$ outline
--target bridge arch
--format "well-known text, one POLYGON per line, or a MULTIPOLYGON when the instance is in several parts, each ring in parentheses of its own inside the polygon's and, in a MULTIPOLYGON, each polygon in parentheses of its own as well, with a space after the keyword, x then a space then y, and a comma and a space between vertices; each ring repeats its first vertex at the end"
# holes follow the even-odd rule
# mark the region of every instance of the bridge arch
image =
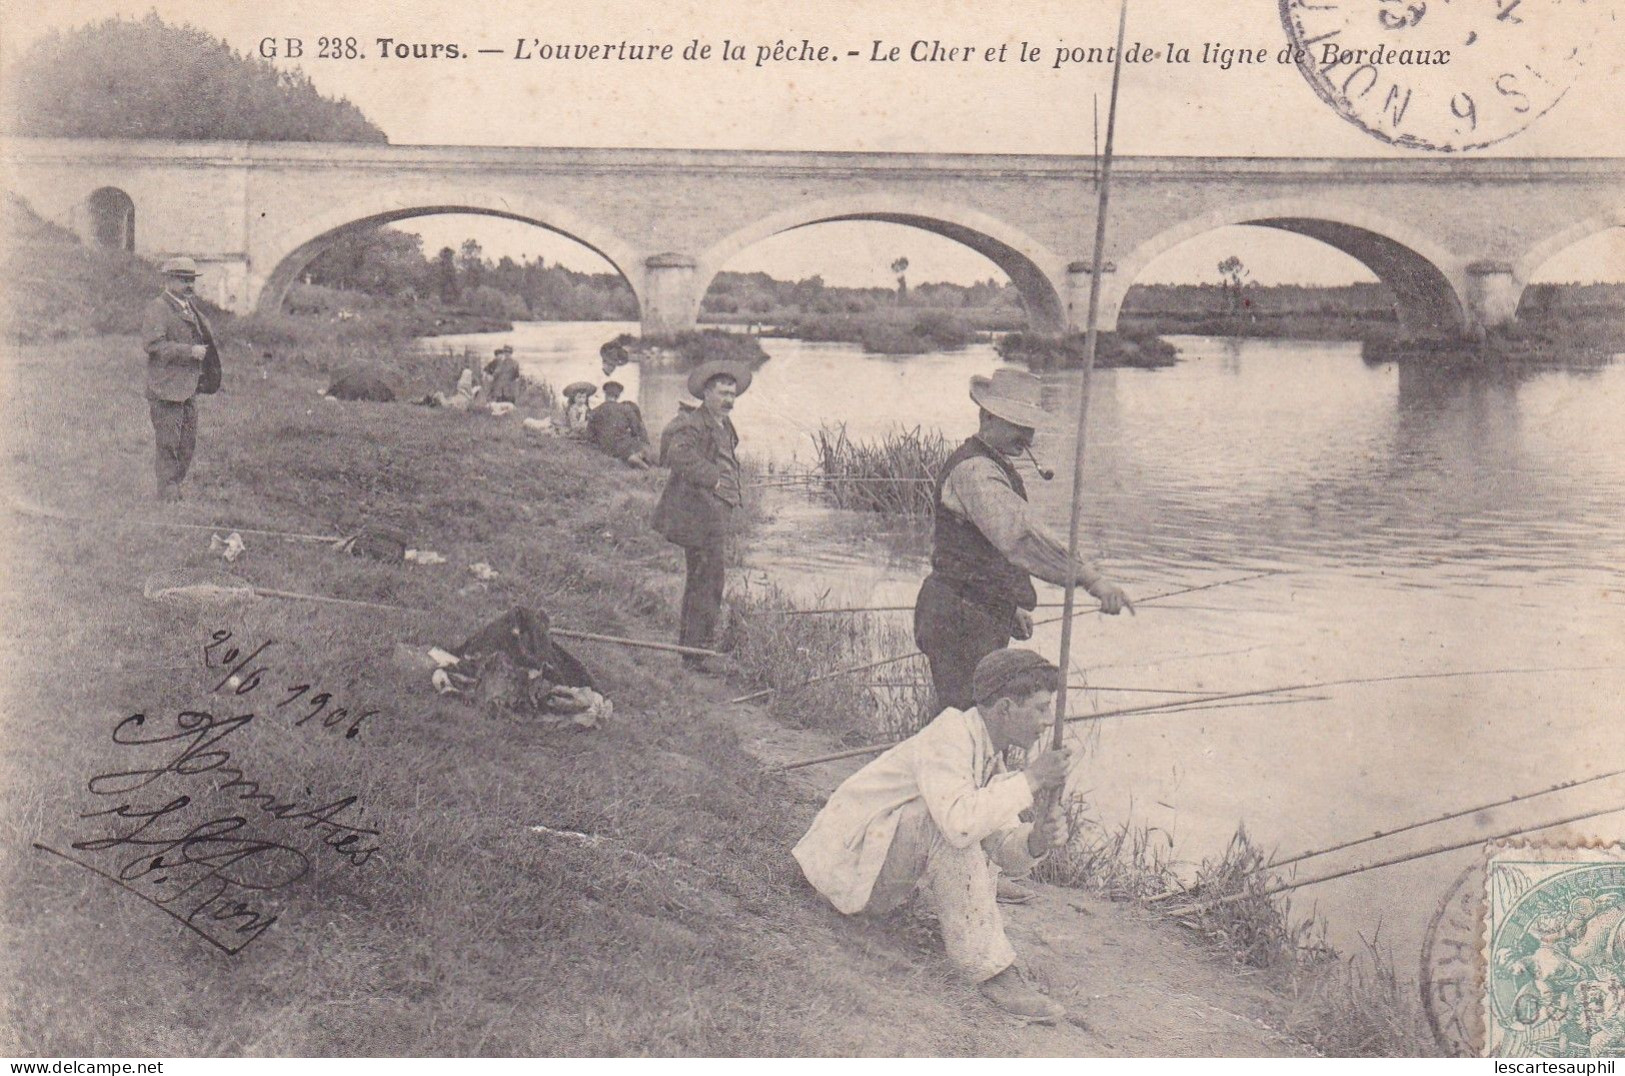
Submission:
POLYGON ((1577 223, 1535 244, 1513 267, 1513 274, 1520 288, 1526 285, 1549 260, 1571 247, 1615 227, 1625 227, 1625 206, 1577 223))
POLYGON ((1358 260, 1395 292, 1402 324, 1409 332, 1460 335, 1469 330, 1468 271, 1464 261, 1415 228, 1363 206, 1331 204, 1319 199, 1277 199, 1223 207, 1173 225, 1135 247, 1104 283, 1101 326, 1114 328, 1128 290, 1153 259, 1175 246, 1215 228, 1230 226, 1261 226, 1314 238, 1358 260))
POLYGON ((604 227, 564 207, 496 193, 438 188, 400 188, 377 191, 328 210, 282 230, 257 247, 249 300, 261 313, 279 312, 289 289, 311 261, 345 235, 415 217, 454 213, 492 216, 524 222, 572 239, 603 257, 628 283, 642 309, 645 291, 642 267, 637 251, 604 227))
POLYGON ((1065 260, 1015 228, 987 214, 964 207, 882 192, 867 192, 796 205, 743 226, 707 248, 696 260, 690 323, 698 317, 701 302, 716 275, 739 253, 770 236, 813 225, 841 221, 865 221, 891 223, 918 228, 957 242, 983 255, 1005 272, 1019 292, 1034 330, 1059 333, 1066 325, 1061 281, 1065 279, 1065 260))

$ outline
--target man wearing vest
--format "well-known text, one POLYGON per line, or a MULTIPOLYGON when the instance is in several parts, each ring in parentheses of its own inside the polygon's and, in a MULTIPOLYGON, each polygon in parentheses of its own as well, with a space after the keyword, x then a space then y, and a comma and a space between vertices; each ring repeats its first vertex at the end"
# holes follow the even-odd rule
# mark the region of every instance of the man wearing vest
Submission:
POLYGON ((979 431, 951 454, 938 478, 931 571, 919 591, 914 616, 915 640, 930 664, 936 711, 946 708, 965 710, 972 706, 972 675, 981 657, 1031 635, 1037 599, 1031 575, 1061 586, 1071 579, 1100 601, 1102 611, 1114 615, 1132 606, 1124 592, 1090 564, 1069 558, 1065 547, 1041 521, 1028 502, 1025 486, 1011 461, 1030 447, 1037 427, 1046 421, 1040 381, 1030 373, 1001 367, 990 377, 971 377, 970 398, 980 406, 979 431))
POLYGON ((156 441, 155 467, 158 499, 168 501, 180 500, 180 484, 188 471, 195 449, 197 422, 195 395, 217 392, 221 382, 221 366, 212 330, 194 301, 193 284, 199 274, 194 260, 185 256, 165 260, 160 270, 165 279, 165 290, 148 304, 143 314, 141 340, 147 357, 146 396, 156 441))

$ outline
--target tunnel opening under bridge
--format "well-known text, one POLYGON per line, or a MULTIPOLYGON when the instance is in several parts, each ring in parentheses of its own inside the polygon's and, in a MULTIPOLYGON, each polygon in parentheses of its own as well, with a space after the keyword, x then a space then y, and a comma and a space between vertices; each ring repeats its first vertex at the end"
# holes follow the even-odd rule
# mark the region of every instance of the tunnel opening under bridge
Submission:
POLYGON ((902 207, 871 199, 854 199, 787 210, 741 229, 707 250, 697 265, 697 320, 765 324, 777 321, 797 323, 804 334, 844 322, 863 324, 873 350, 882 350, 918 329, 925 333, 950 320, 965 329, 1020 329, 1058 334, 1066 328, 1066 310, 1058 284, 1062 260, 1013 228, 980 213, 956 207, 902 207))
POLYGON ((361 292, 385 302, 409 307, 423 301, 505 320, 637 320, 642 303, 636 282, 624 271, 636 256, 621 244, 590 229, 572 226, 552 213, 494 206, 485 201, 451 200, 397 206, 366 212, 336 212, 284 239, 255 304, 260 313, 277 314, 292 305, 326 304, 335 297, 301 292, 300 283, 322 284, 341 292, 361 292), (492 224, 524 225, 507 229, 498 242, 489 242, 492 224), (528 253, 533 246, 514 237, 513 232, 536 233, 535 258, 528 253), (565 250, 569 268, 558 257, 565 250))
POLYGON ((1301 334, 1326 338, 1459 339, 1469 332, 1470 322, 1461 281, 1451 276, 1454 258, 1421 237, 1407 234, 1402 239, 1369 222, 1294 213, 1243 212, 1215 215, 1169 229, 1133 250, 1115 275, 1115 294, 1106 301, 1107 326, 1222 336, 1291 336, 1301 334))

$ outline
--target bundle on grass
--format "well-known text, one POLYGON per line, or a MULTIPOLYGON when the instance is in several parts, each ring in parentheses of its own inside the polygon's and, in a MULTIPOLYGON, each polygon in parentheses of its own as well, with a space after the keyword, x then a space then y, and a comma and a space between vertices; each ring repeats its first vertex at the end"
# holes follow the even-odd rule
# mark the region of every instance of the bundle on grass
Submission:
POLYGON ((447 680, 465 697, 489 711, 537 718, 559 726, 592 727, 608 716, 612 705, 600 694, 588 669, 573 655, 551 639, 546 612, 516 606, 484 626, 454 650, 459 660, 447 670, 447 680))

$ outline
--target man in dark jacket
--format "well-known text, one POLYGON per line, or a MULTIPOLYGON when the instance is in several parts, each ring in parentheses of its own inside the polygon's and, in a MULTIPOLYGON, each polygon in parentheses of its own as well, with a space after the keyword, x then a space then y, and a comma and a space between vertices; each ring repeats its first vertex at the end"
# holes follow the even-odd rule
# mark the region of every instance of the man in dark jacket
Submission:
POLYGON ((193 284, 199 274, 194 260, 187 257, 169 258, 160 269, 165 278, 165 290, 148 304, 143 313, 141 340, 148 362, 145 394, 156 439, 155 469, 158 499, 166 501, 180 500, 180 486, 194 456, 197 424, 195 395, 217 391, 220 381, 219 358, 212 331, 195 301, 193 284))
MULTIPOLYGON (((687 377, 688 392, 702 401, 700 407, 679 413, 662 438, 666 464, 672 471, 653 515, 653 527, 668 540, 685 548, 686 571, 679 641, 682 646, 712 649, 724 591, 724 549, 733 525, 733 513, 741 505, 741 482, 737 455, 738 435, 729 417, 736 397, 748 389, 752 378, 750 368, 735 362, 713 361, 701 364, 687 377)), ((692 668, 707 668, 701 657, 684 655, 685 664, 692 668)))
POLYGON ((634 403, 620 400, 624 387, 619 381, 609 380, 602 385, 605 402, 590 412, 588 419, 588 434, 599 449, 637 469, 647 469, 648 436, 638 406, 634 403))
POLYGON ((1123 591, 1088 563, 1070 558, 1066 548, 1041 521, 1028 502, 1025 486, 1012 461, 1030 447, 1037 427, 1045 421, 1041 382, 1029 373, 1001 367, 992 377, 972 377, 970 395, 980 408, 979 432, 961 445, 947 460, 938 479, 931 570, 918 595, 914 619, 915 641, 929 661, 937 711, 947 707, 964 710, 973 706, 972 677, 980 658, 1009 644, 1011 638, 1030 638, 1037 599, 1031 576, 1063 586, 1070 578, 1100 601, 1102 611, 1113 615, 1132 607, 1123 591))
POLYGON ((492 402, 503 402, 514 403, 518 401, 520 388, 521 372, 519 365, 513 357, 515 351, 511 345, 504 344, 495 350, 494 357, 484 368, 489 383, 489 392, 488 399, 492 402))

